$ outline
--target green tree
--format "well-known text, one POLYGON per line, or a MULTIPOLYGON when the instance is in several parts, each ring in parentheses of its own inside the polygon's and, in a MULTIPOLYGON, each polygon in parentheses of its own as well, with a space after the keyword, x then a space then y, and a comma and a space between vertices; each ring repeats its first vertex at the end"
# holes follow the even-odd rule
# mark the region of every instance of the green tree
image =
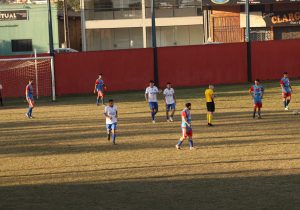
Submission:
MULTIPOLYGON (((80 0, 67 0, 67 4, 69 12, 70 11, 80 11, 80 0)), ((61 9, 62 11, 63 7, 63 0, 59 0, 57 3, 58 7, 58 9, 61 9)))

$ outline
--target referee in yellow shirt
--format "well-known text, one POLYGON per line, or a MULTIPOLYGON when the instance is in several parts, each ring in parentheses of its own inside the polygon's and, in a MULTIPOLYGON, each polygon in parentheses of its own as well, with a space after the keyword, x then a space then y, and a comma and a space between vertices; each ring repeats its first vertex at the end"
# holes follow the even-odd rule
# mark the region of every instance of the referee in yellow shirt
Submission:
POLYGON ((205 94, 207 110, 207 116, 208 126, 213 126, 212 123, 213 113, 215 112, 215 108, 214 97, 215 99, 214 91, 214 87, 213 85, 209 85, 208 89, 205 90, 205 94))

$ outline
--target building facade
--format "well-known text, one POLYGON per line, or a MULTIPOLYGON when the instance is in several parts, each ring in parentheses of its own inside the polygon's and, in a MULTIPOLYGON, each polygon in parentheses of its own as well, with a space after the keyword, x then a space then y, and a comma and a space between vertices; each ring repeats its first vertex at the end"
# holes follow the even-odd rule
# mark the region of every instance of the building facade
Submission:
MULTIPOLYGON (((48 21, 48 10, 46 4, 0 4, 0 55, 9 55, 28 54, 32 54, 36 48, 37 53, 44 53, 49 52, 49 44, 48 21)), ((58 48, 59 43, 58 36, 57 8, 53 5, 52 10, 53 38, 54 42, 54 48, 58 48)))
MULTIPOLYGON (((290 39, 300 39, 300 0, 250 0, 250 40, 255 41, 279 40, 290 39)), ((221 42, 225 43, 230 42, 241 42, 245 41, 246 16, 245 13, 245 0, 203 0, 203 8, 208 18, 204 21, 208 22, 208 26, 205 30, 213 42, 221 42)))
MULTIPOLYGON (((152 34, 151 27, 151 0, 81 0, 82 22, 82 47, 84 51, 121 49, 138 48, 144 48, 151 47, 152 34)), ((166 46, 195 45, 204 43, 205 38, 203 28, 203 17, 201 0, 156 0, 155 10, 156 14, 156 24, 157 46, 161 47, 166 46)))

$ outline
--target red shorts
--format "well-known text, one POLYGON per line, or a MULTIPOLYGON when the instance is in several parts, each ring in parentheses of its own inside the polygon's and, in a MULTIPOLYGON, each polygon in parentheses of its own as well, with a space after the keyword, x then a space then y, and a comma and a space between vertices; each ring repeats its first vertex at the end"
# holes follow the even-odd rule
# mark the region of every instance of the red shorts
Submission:
POLYGON ((98 97, 104 97, 104 92, 99 90, 98 93, 98 97))
POLYGON ((27 99, 28 104, 30 107, 34 107, 35 103, 33 99, 27 99))
POLYGON ((188 129, 184 127, 182 127, 182 131, 183 135, 185 138, 188 137, 192 137, 193 135, 192 129, 188 129))
POLYGON ((254 104, 254 108, 262 108, 262 103, 260 102, 255 102, 254 104))
POLYGON ((282 97, 284 98, 291 97, 291 93, 282 92, 282 97))

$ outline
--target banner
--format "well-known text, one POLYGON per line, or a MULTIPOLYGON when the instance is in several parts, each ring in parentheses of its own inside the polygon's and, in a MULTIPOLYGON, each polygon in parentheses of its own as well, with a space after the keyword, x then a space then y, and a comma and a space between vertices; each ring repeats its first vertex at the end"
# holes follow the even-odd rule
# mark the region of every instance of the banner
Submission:
MULTIPOLYGON (((246 0, 202 0, 202 5, 205 6, 223 5, 241 5, 245 4, 246 0)), ((300 2, 300 0, 249 0, 249 3, 253 5, 256 4, 266 4, 283 3, 289 3, 300 2)))
POLYGON ((300 25, 300 12, 298 11, 293 11, 289 12, 281 12, 265 13, 263 14, 263 18, 266 23, 267 26, 275 26, 273 27, 280 26, 291 26, 300 25))
POLYGON ((0 21, 4 21, 19 20, 27 20, 28 18, 28 11, 26 10, 14 10, 12 11, 0 11, 0 21))

